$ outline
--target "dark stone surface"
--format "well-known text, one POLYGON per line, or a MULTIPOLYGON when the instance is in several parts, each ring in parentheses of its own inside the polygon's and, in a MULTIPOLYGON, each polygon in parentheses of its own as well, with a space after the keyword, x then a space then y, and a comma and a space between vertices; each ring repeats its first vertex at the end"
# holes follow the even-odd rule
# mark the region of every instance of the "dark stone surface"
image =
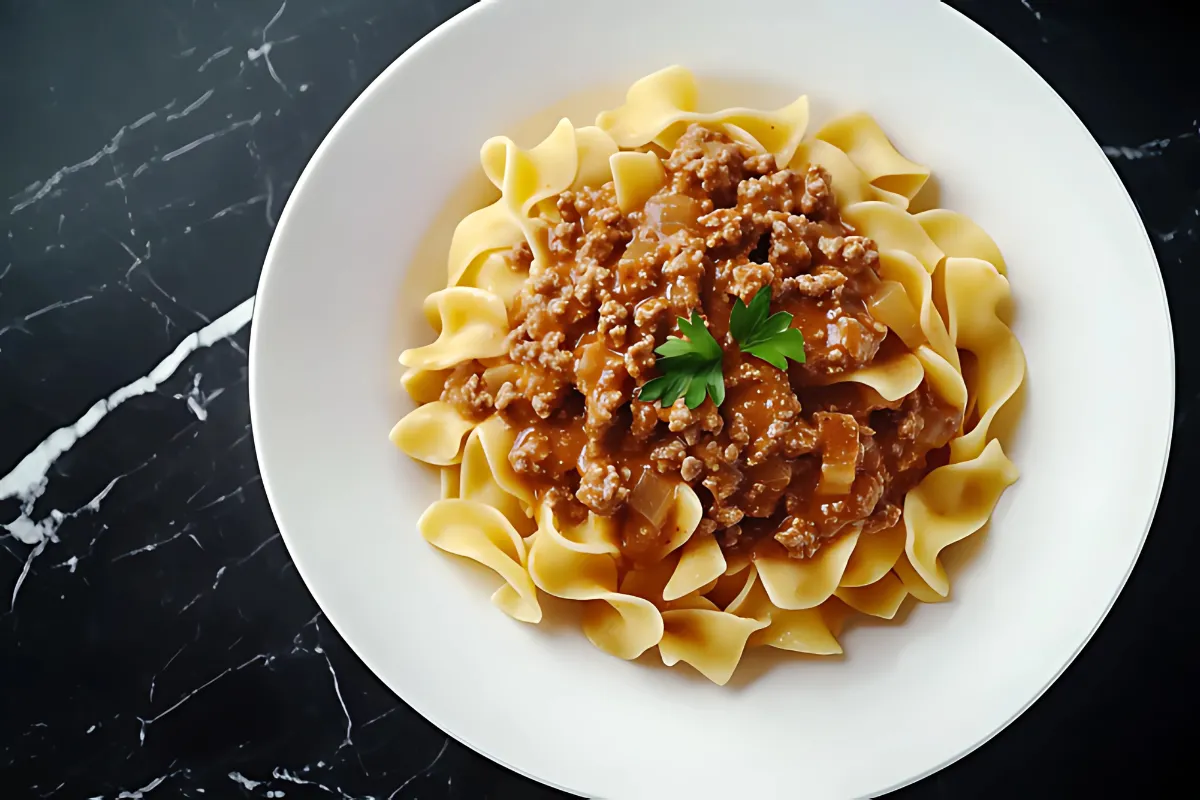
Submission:
MULTIPOLYGON (((86 2, 2 0, 0 15, 0 473, 23 474, 43 455, 50 460, 44 492, 32 505, 0 500, 0 742, 0 796, 23 797, 557 798, 449 740, 384 689, 331 630, 293 569, 264 498, 249 434, 245 313, 276 218, 305 161, 344 108, 388 63, 467 0, 185 0, 86 2), (185 337, 227 324, 236 332, 207 346, 185 337)), ((905 798, 1100 796, 1131 789, 1150 796, 1190 754, 1188 725, 1199 709, 1194 686, 1194 568, 1200 553, 1186 495, 1197 470, 1199 373, 1191 352, 1200 239, 1200 94, 1189 22, 1166 4, 1034 0, 955 0, 954 5, 998 35, 1039 70, 1074 107, 1115 162, 1152 234, 1171 299, 1180 369, 1174 459, 1154 529, 1131 581, 1093 642, 1049 693, 1007 730, 972 756, 896 795, 905 798)), ((1037 145, 1014 108, 1014 142, 1037 145)), ((1114 319, 1111 336, 1137 336, 1114 319)))

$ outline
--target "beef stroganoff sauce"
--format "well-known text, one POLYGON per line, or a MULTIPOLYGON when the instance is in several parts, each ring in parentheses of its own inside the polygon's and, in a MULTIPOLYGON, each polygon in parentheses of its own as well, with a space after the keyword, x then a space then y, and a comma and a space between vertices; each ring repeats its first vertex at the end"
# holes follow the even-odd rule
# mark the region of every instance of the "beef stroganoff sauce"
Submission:
POLYGON ((443 469, 443 498, 421 518, 421 533, 437 547, 484 563, 505 579, 492 602, 520 621, 539 621, 538 591, 585 602, 583 630, 598 647, 629 659, 656 645, 668 666, 684 660, 718 684, 728 681, 745 647, 763 645, 823 655, 842 652, 827 623, 835 604, 890 619, 907 596, 935 602, 949 593, 938 552, 982 527, 1016 471, 990 432, 991 420, 1023 381, 1024 356, 1000 314, 1010 298, 1003 259, 987 234, 961 215, 942 210, 907 213, 929 171, 899 155, 870 116, 836 119, 805 141, 806 99, 776 111, 694 112, 695 86, 689 72, 672 67, 634 84, 623 107, 599 115, 596 126, 576 129, 564 120, 546 140, 528 152, 501 138, 484 144, 482 164, 502 197, 461 222, 451 247, 448 288, 429 297, 425 311, 441 330, 435 343, 403 353, 406 386, 420 406, 396 425, 391 438, 407 454, 443 469), (656 349, 681 334, 679 318, 702 321, 720 349, 721 394, 667 405, 638 398, 640 389, 662 372, 656 349), (730 328, 734 308, 764 293, 803 335, 803 363, 788 361, 785 370, 743 350, 730 328))

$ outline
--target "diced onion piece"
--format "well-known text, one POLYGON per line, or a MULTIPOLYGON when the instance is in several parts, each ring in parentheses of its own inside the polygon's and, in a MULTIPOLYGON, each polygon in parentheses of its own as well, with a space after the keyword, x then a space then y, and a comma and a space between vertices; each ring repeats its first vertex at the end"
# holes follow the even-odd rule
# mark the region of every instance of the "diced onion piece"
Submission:
POLYGON ((495 395, 504 383, 509 382, 516 382, 518 375, 518 369, 515 364, 507 363, 487 368, 483 374, 483 379, 489 392, 495 395))
POLYGON ((920 326, 919 317, 902 285, 894 281, 882 281, 878 289, 869 299, 868 306, 871 315, 885 325, 897 335, 910 350, 914 349, 925 342, 925 336, 920 326))
POLYGON ((641 260, 654 253, 658 247, 658 243, 634 238, 625 249, 617 265, 617 291, 621 286, 636 285, 645 268, 641 260))
POLYGON ((636 562, 643 560, 651 553, 658 551, 663 540, 662 530, 654 525, 639 512, 630 507, 625 515, 622 527, 622 549, 625 556, 636 562))
POLYGON ((661 477, 653 469, 644 469, 630 496, 629 504, 631 508, 639 513, 656 529, 661 529, 670 511, 674 498, 675 484, 661 477))
POLYGON ((744 493, 743 509, 748 517, 767 517, 774 513, 778 504, 791 481, 792 475, 792 468, 790 463, 780 457, 771 457, 762 463, 746 469, 744 487, 750 487, 750 491, 744 493))
POLYGON ((622 255, 620 261, 623 262, 632 262, 657 249, 657 244, 641 239, 634 239, 628 245, 622 255))
POLYGON ((580 342, 575 351, 576 364, 575 369, 578 389, 585 397, 590 396, 606 370, 619 368, 624 363, 621 356, 609 350, 607 346, 593 334, 588 334, 580 342))
POLYGON ((659 231, 660 235, 664 237, 669 236, 679 231, 693 229, 701 213, 700 203, 688 195, 674 194, 656 195, 647 200, 644 208, 647 222, 659 231))
POLYGON ((822 446, 822 459, 821 474, 817 488, 817 495, 840 495, 849 493, 854 482, 859 446, 859 435, 858 426, 853 417, 845 414, 829 413, 817 413, 816 416, 818 424, 818 436, 822 446))
POLYGON ((791 465, 782 458, 771 458, 752 470, 752 477, 755 482, 759 482, 772 489, 783 489, 790 483, 792 472, 791 465))

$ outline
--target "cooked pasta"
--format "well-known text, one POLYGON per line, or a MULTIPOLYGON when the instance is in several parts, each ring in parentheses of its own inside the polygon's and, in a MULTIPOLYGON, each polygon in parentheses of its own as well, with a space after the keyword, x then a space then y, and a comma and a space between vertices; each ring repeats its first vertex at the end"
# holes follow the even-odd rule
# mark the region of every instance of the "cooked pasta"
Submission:
POLYGON ((1017 472, 996 438, 995 420, 1025 379, 1023 351, 1005 320, 1011 300, 1006 265, 995 242, 974 222, 950 210, 908 211, 931 171, 899 154, 875 120, 862 112, 833 120, 805 139, 809 113, 806 97, 775 111, 698 111, 696 84, 688 70, 673 66, 634 83, 623 104, 579 129, 566 119, 529 151, 500 136, 483 144, 481 166, 501 198, 461 220, 450 245, 446 284, 423 304, 436 340, 401 353, 405 387, 418 406, 395 425, 390 438, 405 454, 441 469, 442 497, 423 514, 417 527, 430 545, 487 566, 502 579, 491 601, 516 621, 541 621, 540 594, 579 602, 584 634, 597 648, 630 660, 656 648, 664 665, 688 664, 717 685, 729 681, 746 648, 767 647, 817 655, 841 654, 831 614, 845 609, 892 620, 906 599, 938 603, 950 595, 941 551, 982 528, 1017 472))

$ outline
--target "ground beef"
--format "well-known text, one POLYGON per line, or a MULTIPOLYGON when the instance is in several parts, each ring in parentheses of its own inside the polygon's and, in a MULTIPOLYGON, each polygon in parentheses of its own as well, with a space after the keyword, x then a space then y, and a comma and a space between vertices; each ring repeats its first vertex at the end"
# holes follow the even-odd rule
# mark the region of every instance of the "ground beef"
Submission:
POLYGON ((508 261, 530 274, 511 307, 507 355, 499 360, 516 368, 493 393, 488 390, 480 364, 454 372, 443 397, 473 416, 497 410, 518 435, 509 457, 513 468, 563 519, 580 520, 588 512, 620 518, 627 557, 651 552, 659 531, 630 506, 631 492, 645 471, 693 484, 704 508, 699 530, 714 533, 724 549, 749 547, 771 537, 796 557, 806 558, 853 525, 869 534, 896 524, 906 489, 937 459, 961 421, 924 386, 905 400, 889 403, 858 383, 828 385, 830 377, 872 363, 890 334, 870 313, 866 303, 879 283, 877 246, 841 223, 830 177, 822 168, 782 169, 774 157, 700 125, 691 125, 664 161, 666 185, 639 209, 621 213, 612 183, 563 192, 555 200, 556 215, 547 220, 545 263, 534 261, 527 245, 513 249, 508 261), (700 313, 724 352, 725 401, 719 408, 709 399, 689 410, 682 398, 668 408, 637 400, 637 389, 659 374, 655 348, 677 332, 676 318, 700 313), (727 329, 734 299, 747 302, 769 286, 773 311, 788 311, 805 338, 805 362, 782 371, 740 351, 727 329), (854 462, 851 490, 838 496, 820 495, 822 464, 836 453, 854 462), (858 440, 833 442, 835 430, 853 430, 858 440), (829 425, 830 414, 850 422, 829 425))
POLYGON ((612 515, 623 505, 629 496, 630 490, 624 483, 617 467, 610 463, 592 463, 581 477, 579 488, 576 493, 577 499, 590 509, 601 515, 612 515))
POLYGON ((492 414, 495 404, 495 399, 487 390, 482 374, 482 369, 476 361, 469 361, 457 366, 447 379, 440 399, 452 406, 468 419, 481 420, 492 414))

